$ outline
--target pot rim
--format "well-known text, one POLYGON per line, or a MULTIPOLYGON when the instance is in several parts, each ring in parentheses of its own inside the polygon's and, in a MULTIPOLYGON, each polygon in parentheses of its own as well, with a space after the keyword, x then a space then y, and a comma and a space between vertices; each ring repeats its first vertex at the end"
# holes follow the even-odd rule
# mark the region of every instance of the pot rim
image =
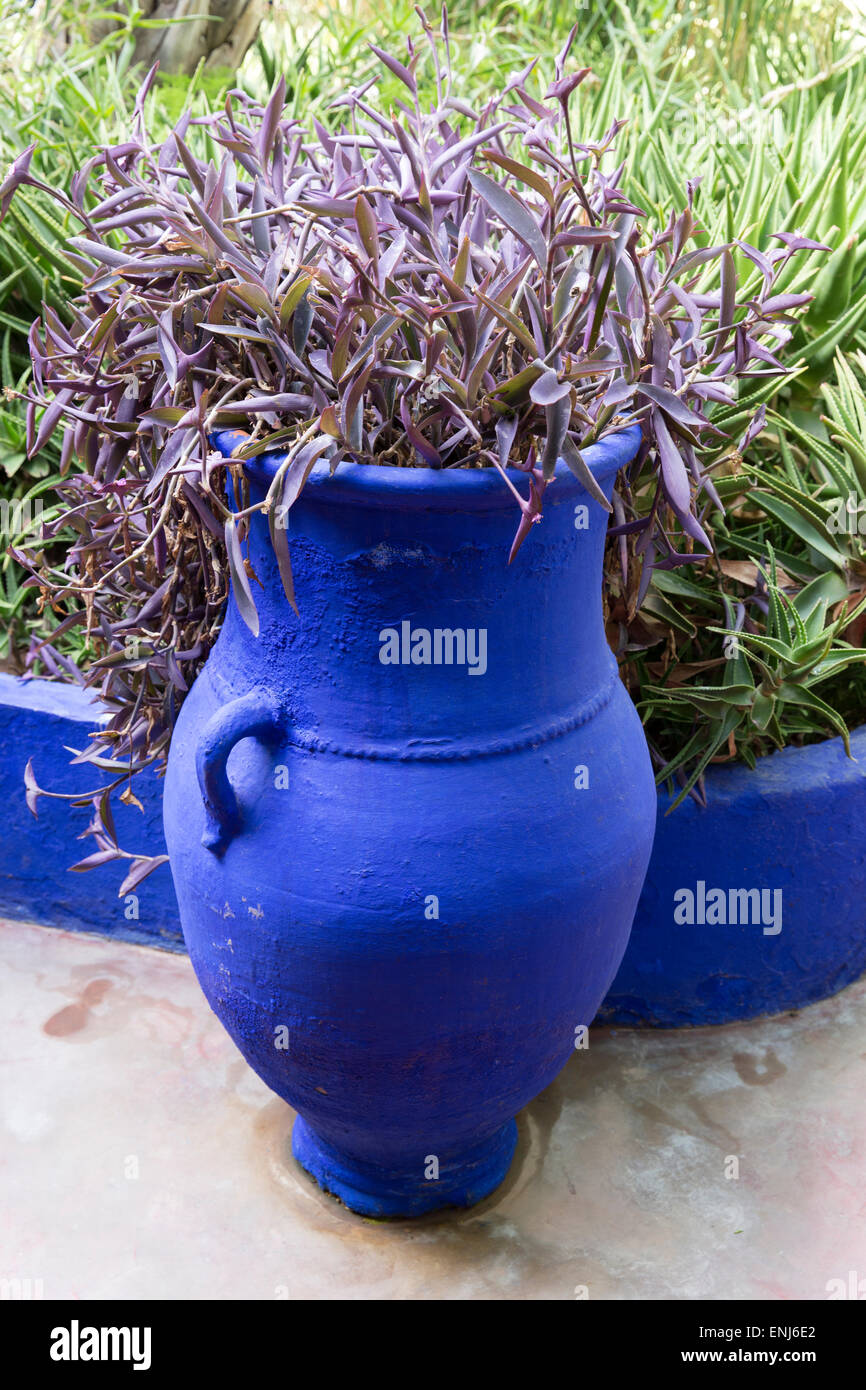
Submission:
MULTIPOLYGON (((389 504, 400 508, 449 511, 505 509, 515 507, 515 500, 496 468, 439 470, 341 461, 333 475, 326 460, 314 464, 298 502, 350 502, 378 507, 389 504)), ((641 443, 641 427, 637 423, 611 432, 583 452, 592 474, 601 484, 634 458, 641 443)), ((284 451, 271 450, 244 462, 249 480, 266 489, 286 455, 284 451)), ((563 460, 559 459, 554 477, 559 484, 554 501, 559 502, 578 494, 589 496, 563 460)), ((215 430, 210 441, 227 458, 250 437, 244 430, 215 430)), ((513 485, 526 484, 527 473, 509 468, 506 473, 513 485)))
MULTIPOLYGON (((726 812, 735 803, 760 799, 762 813, 769 806, 776 808, 794 794, 813 794, 829 788, 834 793, 843 786, 854 786, 866 777, 866 722, 849 728, 852 759, 846 755, 842 736, 833 735, 814 743, 803 745, 789 744, 758 758, 753 769, 744 762, 712 765, 706 769, 707 805, 701 806, 690 795, 671 816, 672 823, 682 814, 703 816, 724 808, 726 812)), ((657 791, 661 815, 667 810, 675 797, 660 786, 657 791)))

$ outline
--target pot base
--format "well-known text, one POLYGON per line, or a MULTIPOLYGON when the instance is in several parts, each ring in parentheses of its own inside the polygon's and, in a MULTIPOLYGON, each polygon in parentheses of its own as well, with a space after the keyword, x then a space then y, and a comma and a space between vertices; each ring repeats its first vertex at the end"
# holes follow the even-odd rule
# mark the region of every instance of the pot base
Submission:
POLYGON ((517 1141, 517 1127, 514 1119, 508 1122, 482 1143, 462 1152, 442 1159, 433 1154, 420 1156, 416 1170, 390 1170, 385 1167, 360 1162, 345 1155, 321 1138, 299 1115, 293 1128, 292 1151, 297 1161, 322 1189, 335 1196, 352 1211, 368 1217, 395 1218, 419 1216, 441 1208, 472 1206, 492 1193, 505 1177, 512 1161, 517 1141), (437 1171, 439 1176, 425 1175, 437 1171))

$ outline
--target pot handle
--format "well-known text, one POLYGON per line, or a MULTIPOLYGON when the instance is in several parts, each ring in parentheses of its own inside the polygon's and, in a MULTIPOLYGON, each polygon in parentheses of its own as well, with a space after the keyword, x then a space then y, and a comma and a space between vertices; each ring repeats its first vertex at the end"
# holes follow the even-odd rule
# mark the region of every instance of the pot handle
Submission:
POLYGON ((237 742, 246 737, 255 737, 266 743, 276 741, 284 732, 284 720, 278 703, 268 692, 257 688, 223 706, 210 719, 202 731, 197 745, 195 759, 197 776, 205 810, 205 828, 201 838, 203 846, 218 856, 222 855, 241 827, 241 818, 236 796, 227 774, 227 763, 230 752, 237 742))

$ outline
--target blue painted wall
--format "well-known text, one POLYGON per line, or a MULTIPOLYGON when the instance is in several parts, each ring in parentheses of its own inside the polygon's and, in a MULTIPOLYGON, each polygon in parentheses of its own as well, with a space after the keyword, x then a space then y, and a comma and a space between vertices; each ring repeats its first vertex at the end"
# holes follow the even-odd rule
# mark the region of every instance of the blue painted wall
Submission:
POLYGON ((852 760, 838 738, 804 748, 791 747, 760 760, 754 772, 742 765, 714 767, 707 778, 708 804, 704 809, 690 799, 666 817, 670 798, 660 797, 654 850, 627 951, 613 986, 599 1013, 599 1021, 668 1027, 721 1023, 799 1008, 838 991, 866 972, 866 726, 851 734, 852 760), (696 894, 699 880, 706 896, 713 889, 758 889, 781 894, 781 930, 762 922, 677 922, 674 895, 687 887, 696 894))
MULTIPOLYGON (((159 867, 136 888, 134 898, 117 896, 127 870, 122 862, 84 873, 67 873, 68 867, 96 849, 93 838, 77 839, 90 822, 88 810, 70 810, 67 802, 40 798, 36 820, 25 804, 23 776, 29 757, 40 787, 59 792, 84 791, 99 785, 105 775, 87 766, 70 767, 68 749, 81 750, 87 746, 89 732, 97 727, 99 709, 80 688, 42 680, 25 681, 0 673, 0 802, 4 809, 3 835, 0 839, 0 915, 182 951, 184 947, 169 865, 159 867)), ((164 854, 161 779, 149 770, 138 777, 135 790, 146 810, 115 804, 114 813, 120 844, 134 853, 164 854)))

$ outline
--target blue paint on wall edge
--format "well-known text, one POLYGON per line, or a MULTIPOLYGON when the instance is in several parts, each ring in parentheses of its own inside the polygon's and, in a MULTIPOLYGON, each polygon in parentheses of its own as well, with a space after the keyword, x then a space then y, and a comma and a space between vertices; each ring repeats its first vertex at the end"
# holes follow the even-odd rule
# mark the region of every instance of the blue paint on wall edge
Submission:
MULTIPOLYGON (((24 768, 31 757, 38 783, 48 791, 81 792, 100 785, 104 775, 88 765, 70 766, 71 750, 83 750, 102 717, 99 704, 78 686, 38 679, 26 680, 0 673, 0 803, 4 808, 4 825, 0 843, 0 915, 175 951, 185 950, 169 866, 161 865, 123 900, 117 896, 129 865, 121 862, 83 873, 69 873, 68 868, 96 849, 92 838, 79 839, 90 821, 87 809, 70 810, 67 801, 39 798, 37 819, 27 807, 24 794, 24 768)), ((133 852, 155 855, 166 853, 162 827, 162 781, 150 769, 138 777, 136 790, 145 812, 116 803, 113 811, 121 845, 133 852)))
MULTIPOLYGON (((866 726, 852 732, 850 760, 840 738, 802 748, 790 747, 760 760, 754 772, 743 765, 713 767, 706 776, 707 806, 703 808, 690 799, 666 816, 671 798, 661 795, 654 849, 626 955, 598 1017, 598 1022, 664 1027, 719 1024, 799 1008, 837 992, 866 972, 866 726), (687 889, 706 898, 712 889, 723 890, 730 908, 730 889, 780 892, 781 922, 766 919, 719 923, 675 921, 675 895, 687 889)), ((774 898, 761 904, 770 919, 775 910, 774 898)))

